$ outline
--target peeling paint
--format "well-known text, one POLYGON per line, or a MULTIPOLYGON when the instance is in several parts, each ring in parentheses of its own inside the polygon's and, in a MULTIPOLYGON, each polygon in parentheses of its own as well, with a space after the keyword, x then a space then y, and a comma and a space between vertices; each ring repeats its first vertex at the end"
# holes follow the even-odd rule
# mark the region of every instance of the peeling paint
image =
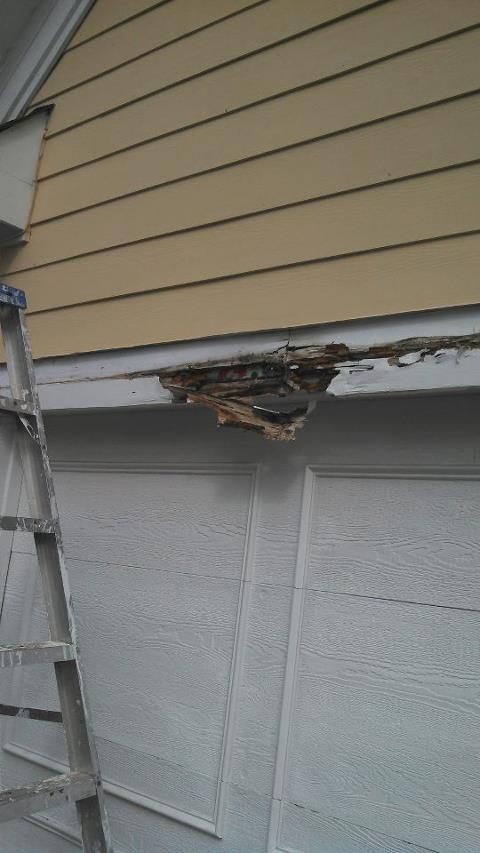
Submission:
POLYGON ((422 337, 408 338, 388 343, 352 347, 343 343, 315 344, 298 347, 287 345, 264 357, 244 355, 235 359, 186 365, 156 373, 164 388, 170 390, 176 400, 190 402, 206 406, 216 412, 218 425, 233 426, 256 431, 268 438, 286 440, 294 438, 296 430, 303 425, 308 412, 307 408, 296 408, 288 412, 273 411, 255 406, 255 399, 269 395, 285 397, 294 393, 336 395, 331 385, 339 374, 372 371, 377 364, 385 363, 392 369, 405 369, 433 358, 440 366, 445 353, 454 351, 458 357, 473 350, 480 350, 480 334, 471 334, 462 336, 422 337))

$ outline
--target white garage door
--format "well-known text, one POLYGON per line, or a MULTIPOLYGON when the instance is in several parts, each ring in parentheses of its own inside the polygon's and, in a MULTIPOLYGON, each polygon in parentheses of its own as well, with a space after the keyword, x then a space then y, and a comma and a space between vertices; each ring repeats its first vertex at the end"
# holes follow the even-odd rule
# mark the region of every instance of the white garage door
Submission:
MULTIPOLYGON (((51 418, 49 433, 83 651, 116 849, 130 853, 291 853, 426 853, 477 853, 480 849, 480 461, 479 400, 460 398, 322 404, 293 444, 276 444, 236 430, 217 430, 211 414, 194 410, 51 418)), ((17 784, 62 769, 63 747, 55 725, 17 721, 4 726, 3 780, 17 784)), ((44 631, 28 537, 18 537, 8 579, 1 639, 37 639, 44 631)), ((76 826, 68 811, 56 811, 34 821, 1 826, 0 853, 62 853, 75 849, 76 826)), ((1 680, 1 700, 56 708, 51 679, 33 667, 28 682, 1 680)))

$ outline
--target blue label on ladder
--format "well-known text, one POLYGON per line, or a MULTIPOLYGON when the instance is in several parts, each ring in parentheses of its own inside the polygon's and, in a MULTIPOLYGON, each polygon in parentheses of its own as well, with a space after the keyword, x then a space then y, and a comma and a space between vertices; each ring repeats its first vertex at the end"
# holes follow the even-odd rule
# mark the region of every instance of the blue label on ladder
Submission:
POLYGON ((26 297, 24 291, 4 284, 0 283, 0 303, 11 305, 18 308, 25 309, 26 307, 26 297))

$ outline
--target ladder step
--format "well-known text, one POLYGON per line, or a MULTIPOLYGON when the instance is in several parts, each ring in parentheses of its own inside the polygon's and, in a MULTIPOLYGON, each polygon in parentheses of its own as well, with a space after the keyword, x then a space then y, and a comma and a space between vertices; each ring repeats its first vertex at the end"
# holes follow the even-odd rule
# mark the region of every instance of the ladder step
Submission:
POLYGON ((24 291, 4 284, 0 282, 0 303, 3 304, 14 307, 24 309, 26 308, 26 297, 24 291))
POLYGON ((31 404, 20 400, 16 400, 11 398, 0 396, 0 413, 13 413, 17 415, 34 415, 35 412, 31 404))
POLYGON ((75 772, 70 774, 59 775, 28 786, 0 791, 0 822, 23 817, 54 807, 58 807, 67 803, 74 803, 80 800, 96 795, 96 785, 93 776, 85 773, 75 772))
POLYGON ((47 519, 11 516, 0 516, 0 530, 16 532, 20 532, 41 533, 50 534, 55 532, 57 525, 56 520, 47 519))
POLYGON ((42 709, 22 707, 10 705, 0 704, 0 715, 46 722, 62 723, 63 721, 62 714, 57 711, 53 711, 42 709))
POLYGON ((47 642, 0 646, 0 669, 16 666, 40 663, 53 663, 61 661, 68 661, 75 658, 75 651, 73 645, 66 643, 49 641, 47 642))

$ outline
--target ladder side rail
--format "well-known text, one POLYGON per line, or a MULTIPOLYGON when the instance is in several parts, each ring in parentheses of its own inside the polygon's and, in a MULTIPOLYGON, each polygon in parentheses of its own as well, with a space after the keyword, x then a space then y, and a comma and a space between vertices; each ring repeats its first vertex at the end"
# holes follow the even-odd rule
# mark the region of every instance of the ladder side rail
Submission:
MULTIPOLYGON (((85 853, 112 853, 97 754, 90 718, 76 634, 69 580, 67 575, 60 529, 57 522, 55 534, 35 533, 34 537, 52 641, 72 643, 76 650, 76 660, 54 663, 71 771, 91 774, 95 780, 97 795, 77 802, 77 809, 81 826, 85 853)), ((19 421, 20 451, 31 512, 40 518, 59 519, 41 411, 36 387, 32 355, 23 310, 1 305, 0 310, 0 322, 6 354, 8 371, 12 395, 19 399, 28 399, 33 405, 37 440, 33 439, 19 421)))

